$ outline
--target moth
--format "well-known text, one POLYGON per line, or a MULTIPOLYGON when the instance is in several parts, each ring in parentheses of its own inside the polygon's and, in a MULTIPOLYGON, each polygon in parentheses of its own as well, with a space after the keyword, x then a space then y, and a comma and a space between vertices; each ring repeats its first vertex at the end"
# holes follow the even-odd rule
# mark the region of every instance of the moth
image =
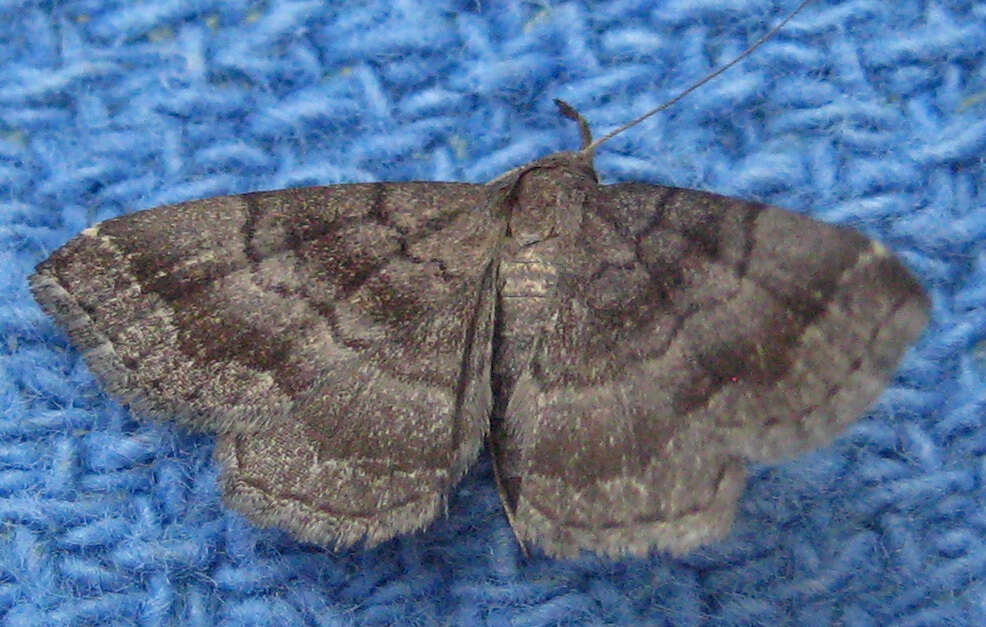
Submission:
POLYGON ((700 191, 637 183, 600 184, 593 168, 594 141, 582 116, 560 105, 582 130, 582 149, 549 155, 483 184, 409 182, 334 185, 233 195, 169 205, 108 220, 83 231, 39 264, 29 282, 37 303, 63 328, 107 390, 140 414, 214 432, 224 500, 255 523, 282 527, 300 540, 337 546, 372 545, 423 528, 442 512, 448 495, 488 439, 503 507, 518 541, 556 557, 586 550, 609 556, 642 555, 655 548, 680 553, 723 536, 731 525, 749 461, 775 461, 826 443, 871 405, 927 322, 929 301, 915 278, 888 250, 857 232, 773 207, 700 191))

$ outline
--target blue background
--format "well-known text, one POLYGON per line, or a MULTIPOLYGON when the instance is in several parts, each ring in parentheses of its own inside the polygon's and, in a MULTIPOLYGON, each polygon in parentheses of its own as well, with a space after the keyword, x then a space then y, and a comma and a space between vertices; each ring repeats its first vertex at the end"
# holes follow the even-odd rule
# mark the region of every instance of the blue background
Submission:
POLYGON ((599 149, 597 168, 603 181, 638 180, 699 188, 771 203, 859 229, 895 250, 926 286, 933 300, 933 323, 871 412, 830 446, 776 467, 754 466, 731 536, 682 558, 555 560, 521 556, 500 509, 485 455, 450 498, 448 515, 420 533, 365 551, 334 552, 294 542, 280 531, 257 529, 219 503, 211 438, 166 424, 140 423, 102 392, 80 358, 30 298, 24 281, 34 264, 89 224, 136 209, 212 195, 307 184, 414 179, 482 182, 548 152, 578 146, 577 129, 556 114, 551 98, 565 98, 603 132, 670 97, 746 47, 795 5, 794 0, 691 0, 592 2, 401 0, 397 2, 20 2, 0 0, 0 552, 0 611, 4 624, 551 624, 650 623, 911 625, 986 622, 986 164, 986 3, 957 0, 819 0, 751 58, 674 107, 599 149))

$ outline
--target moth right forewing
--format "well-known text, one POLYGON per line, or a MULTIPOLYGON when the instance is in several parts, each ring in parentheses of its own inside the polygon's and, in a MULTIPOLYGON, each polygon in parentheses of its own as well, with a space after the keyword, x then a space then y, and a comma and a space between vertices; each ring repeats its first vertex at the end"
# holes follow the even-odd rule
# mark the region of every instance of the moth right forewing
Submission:
POLYGON ((680 552, 725 533, 743 484, 743 458, 770 460, 825 443, 857 417, 879 393, 903 353, 927 321, 927 298, 909 272, 883 248, 856 233, 771 207, 702 192, 635 184, 601 187, 587 203, 578 245, 563 249, 572 257, 561 261, 556 314, 515 391, 526 398, 511 399, 510 407, 524 408, 525 414, 507 412, 505 428, 494 431, 515 458, 501 464, 514 471, 509 500, 515 503, 512 521, 520 539, 541 544, 551 554, 569 554, 581 548, 612 554, 645 552, 652 546, 680 552))

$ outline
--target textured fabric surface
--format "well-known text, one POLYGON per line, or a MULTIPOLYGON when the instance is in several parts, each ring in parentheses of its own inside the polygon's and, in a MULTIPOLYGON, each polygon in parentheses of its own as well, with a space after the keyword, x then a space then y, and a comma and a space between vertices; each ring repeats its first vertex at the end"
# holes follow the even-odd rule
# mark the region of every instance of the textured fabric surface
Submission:
POLYGON ((138 420, 102 392, 80 358, 30 298, 25 279, 34 264, 89 224, 136 209, 212 195, 308 184, 413 179, 481 182, 548 152, 577 146, 577 129, 556 114, 551 97, 565 98, 603 132, 664 100, 742 50, 796 3, 771 0, 644 0, 551 2, 424 0, 393 2, 32 2, 0 0, 0 397, 0 613, 4 624, 662 624, 982 624, 986 619, 986 73, 986 3, 965 0, 819 0, 754 56, 668 111, 601 148, 596 165, 604 182, 638 180, 692 187, 763 201, 857 228, 895 249, 926 286, 934 302, 931 326, 868 415, 829 447, 777 466, 753 468, 733 531, 725 540, 677 560, 659 553, 646 560, 557 560, 521 554, 502 515, 486 456, 451 496, 448 514, 420 533, 368 550, 337 552, 295 542, 279 531, 254 527, 219 504, 211 437, 138 420))

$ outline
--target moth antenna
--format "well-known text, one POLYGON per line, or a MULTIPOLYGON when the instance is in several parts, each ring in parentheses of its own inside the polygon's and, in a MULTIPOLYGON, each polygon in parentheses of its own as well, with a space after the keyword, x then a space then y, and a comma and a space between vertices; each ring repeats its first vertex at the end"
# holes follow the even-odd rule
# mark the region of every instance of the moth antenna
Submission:
POLYGON ((563 116, 578 123, 581 137, 581 142, 580 151, 584 151, 592 145, 592 141, 591 130, 587 121, 571 105, 564 101, 559 99, 553 99, 554 102, 563 116))
MULTIPOLYGON (((583 121, 578 113, 574 118, 559 104, 563 115, 579 122, 583 140, 583 145, 579 152, 592 154, 598 146, 615 136, 642 122, 652 116, 670 107, 697 89, 726 71, 748 56, 755 50, 772 38, 782 29, 813 0, 804 0, 780 22, 744 51, 727 63, 704 77, 664 103, 597 139, 593 142, 586 144, 588 129, 582 130, 583 121)), ((565 107, 572 109, 566 103, 565 107)))

